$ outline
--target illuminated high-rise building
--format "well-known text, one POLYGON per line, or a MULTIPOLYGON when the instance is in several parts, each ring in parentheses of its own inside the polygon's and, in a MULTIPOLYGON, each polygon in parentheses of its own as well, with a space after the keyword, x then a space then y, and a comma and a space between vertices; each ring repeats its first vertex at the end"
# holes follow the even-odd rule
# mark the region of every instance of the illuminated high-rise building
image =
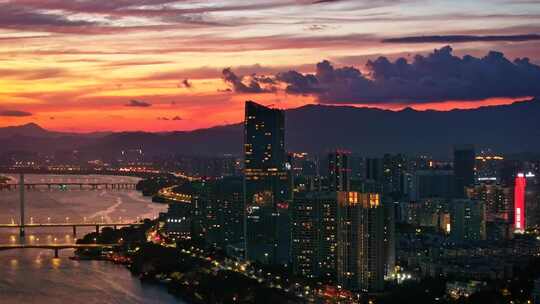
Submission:
POLYGON ((500 184, 493 181, 482 181, 472 186, 466 187, 466 194, 469 199, 482 201, 485 202, 486 208, 486 221, 491 222, 500 221, 511 222, 512 220, 510 215, 512 214, 513 196, 512 188, 500 184))
POLYGON ((292 262, 294 273, 310 278, 318 278, 328 282, 336 282, 348 289, 360 291, 379 291, 383 289, 384 275, 394 268, 395 262, 395 251, 394 220, 392 208, 384 208, 380 200, 379 193, 339 192, 309 192, 295 198, 292 210, 293 223, 292 236, 292 262))
POLYGON ((337 273, 339 284, 349 289, 367 292, 374 292, 383 290, 385 269, 385 233, 384 229, 385 213, 378 194, 371 193, 345 192, 338 192, 338 210, 337 214, 338 234, 337 273))
POLYGON ((525 176, 523 173, 519 173, 515 179, 514 194, 514 225, 515 231, 524 232, 526 228, 526 208, 525 204, 526 186, 527 181, 525 176))
POLYGON ((395 200, 402 198, 405 194, 409 192, 407 188, 408 187, 407 180, 407 167, 408 163, 407 159, 404 155, 400 154, 385 154, 382 160, 382 174, 383 196, 391 198, 395 200))
POLYGON ((299 275, 310 278, 318 277, 326 281, 335 281, 336 273, 337 245, 337 212, 338 192, 311 192, 301 196, 295 196, 294 202, 292 208, 292 263, 294 272, 299 275))
POLYGON ((504 160, 504 156, 494 154, 489 151, 481 151, 479 155, 475 157, 476 163, 475 161, 476 175, 478 181, 500 181, 500 175, 504 160))
POLYGON ((470 145, 464 145, 462 146, 456 146, 454 149, 454 160, 453 158, 455 183, 454 182, 455 190, 455 198, 465 198, 465 188, 474 184, 475 170, 475 153, 474 146, 470 145))
POLYGON ((529 176, 527 181, 526 194, 526 222, 529 227, 540 227, 540 183, 537 177, 532 173, 525 174, 529 176))
POLYGON ((341 150, 337 150, 328 155, 329 182, 329 191, 350 191, 350 177, 351 171, 349 161, 349 156, 350 152, 345 151, 341 150))
POLYGON ((245 228, 246 240, 246 255, 248 259, 270 264, 287 264, 290 260, 290 218, 288 210, 290 199, 289 171, 285 149, 284 111, 266 107, 250 101, 245 103, 244 146, 244 176, 246 220, 245 228))

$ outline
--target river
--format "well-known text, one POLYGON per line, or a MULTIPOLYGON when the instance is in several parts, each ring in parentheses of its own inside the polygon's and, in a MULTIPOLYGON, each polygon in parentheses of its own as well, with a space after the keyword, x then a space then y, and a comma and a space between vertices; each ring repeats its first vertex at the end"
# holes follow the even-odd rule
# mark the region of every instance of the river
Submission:
MULTIPOLYGON (((0 303, 127 303, 184 303, 167 293, 165 289, 159 286, 143 284, 123 266, 101 261, 75 261, 68 258, 73 255, 73 250, 61 250, 59 259, 54 259, 52 250, 26 249, 16 250, 0 251, 0 303)), ((124 190, 80 190, 75 188, 64 191, 56 189, 50 191, 46 189, 26 191, 26 222, 42 223, 112 221, 134 221, 140 218, 152 218, 166 210, 166 206, 152 203, 149 198, 144 198, 139 192, 124 190)), ((51 243, 62 244, 75 242, 70 228, 54 229, 41 229, 28 229, 25 239, 19 238, 17 230, 7 229, 0 229, 0 244, 15 244, 19 243, 46 244, 51 243)), ((25 182, 63 181, 116 182, 136 182, 138 178, 92 175, 87 176, 37 175, 25 175, 25 182)), ((0 223, 19 222, 19 191, 0 191, 0 223)), ((78 236, 93 230, 78 228, 78 236)), ((11 176, 14 180, 19 177, 11 176)))

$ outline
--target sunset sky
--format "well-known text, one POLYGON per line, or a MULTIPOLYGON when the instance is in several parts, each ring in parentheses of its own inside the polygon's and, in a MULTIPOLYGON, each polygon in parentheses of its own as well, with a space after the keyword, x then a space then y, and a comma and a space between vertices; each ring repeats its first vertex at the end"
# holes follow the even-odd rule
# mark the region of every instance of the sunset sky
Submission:
POLYGON ((473 108, 481 105, 504 104, 539 94, 540 35, 540 2, 533 0, 435 1, 417 0, 256 0, 198 1, 148 0, 0 0, 0 127, 34 122, 48 129, 77 132, 135 130, 158 131, 189 130, 242 121, 244 100, 250 99, 281 108, 290 108, 312 103, 341 104, 399 109, 409 106, 419 109, 473 108), (426 57, 416 65, 408 65, 394 61, 402 56, 411 64, 418 53, 426 57), (481 72, 498 77, 485 82, 481 72), (513 83, 499 89, 496 82, 513 83), (531 61, 513 61, 527 56, 531 61), (479 59, 469 60, 464 55, 471 55, 479 59), (384 55, 388 60, 374 61, 384 55), (523 83, 519 75, 527 75, 523 83), (411 77, 417 80, 405 84, 411 77))

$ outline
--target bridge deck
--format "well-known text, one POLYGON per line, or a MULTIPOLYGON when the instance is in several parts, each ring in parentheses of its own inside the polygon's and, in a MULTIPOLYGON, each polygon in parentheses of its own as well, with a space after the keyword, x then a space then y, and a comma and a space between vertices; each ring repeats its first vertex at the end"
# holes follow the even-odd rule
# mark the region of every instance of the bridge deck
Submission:
POLYGON ((27 228, 36 228, 59 227, 93 227, 100 226, 98 227, 119 226, 137 226, 142 224, 140 223, 37 223, 35 224, 26 224, 22 225, 18 224, 0 224, 0 228, 12 228, 17 229, 22 227, 27 228))
POLYGON ((119 244, 41 244, 43 245, 35 244, 0 244, 0 250, 19 249, 87 249, 100 248, 117 246, 119 244))

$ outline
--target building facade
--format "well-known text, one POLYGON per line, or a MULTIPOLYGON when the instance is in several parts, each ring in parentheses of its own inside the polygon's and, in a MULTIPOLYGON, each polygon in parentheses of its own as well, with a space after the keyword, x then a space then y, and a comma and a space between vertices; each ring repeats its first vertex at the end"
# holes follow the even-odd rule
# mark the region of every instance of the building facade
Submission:
POLYGON ((290 179, 287 164, 287 156, 285 152, 285 122, 284 111, 265 107, 254 102, 247 101, 245 105, 244 146, 244 172, 245 218, 245 233, 246 237, 245 252, 248 259, 270 264, 287 264, 290 260, 290 217, 288 209, 290 201, 290 179))
POLYGON ((350 191, 350 179, 351 171, 349 158, 351 153, 346 151, 340 150, 336 150, 328 155, 329 184, 329 191, 350 191))
POLYGON ((465 198, 465 188, 474 184, 475 176, 475 153, 474 146, 470 145, 463 145, 454 147, 454 161, 453 159, 455 182, 454 184, 455 188, 455 198, 465 198))
POLYGON ((338 283, 348 289, 366 292, 373 292, 382 291, 384 287, 385 258, 384 243, 384 222, 385 216, 383 207, 381 203, 379 194, 351 192, 338 192, 338 210, 337 214, 338 230, 338 240, 337 269, 338 283))

